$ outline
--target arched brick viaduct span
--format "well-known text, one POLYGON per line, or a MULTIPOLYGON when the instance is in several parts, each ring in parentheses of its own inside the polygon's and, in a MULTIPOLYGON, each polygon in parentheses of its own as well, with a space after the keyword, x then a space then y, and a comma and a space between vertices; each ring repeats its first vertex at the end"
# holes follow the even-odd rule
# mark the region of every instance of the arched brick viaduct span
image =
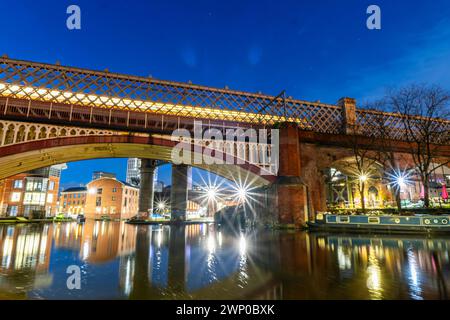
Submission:
MULTIPOLYGON (((291 124, 280 128, 280 168, 277 176, 261 176, 259 167, 247 162, 240 165, 210 165, 200 164, 196 166, 230 179, 246 176, 256 186, 264 187, 270 186, 273 207, 268 210, 273 214, 278 215, 281 222, 301 224, 316 212, 326 209, 325 186, 322 175, 322 169, 330 167, 333 163, 341 159, 353 156, 350 138, 345 135, 327 135, 299 129, 296 125, 291 124)), ((11 123, 16 129, 13 135, 16 139, 20 138, 16 128, 25 127, 28 134, 33 130, 37 136, 45 126, 47 131, 46 136, 42 139, 7 144, 0 148, 0 179, 18 173, 53 164, 96 158, 131 157, 165 160, 170 162, 172 149, 177 142, 156 134, 130 133, 71 127, 61 127, 9 121, 0 121, 2 126, 1 136, 3 144, 8 142, 7 132, 11 123), (53 128, 58 128, 57 135, 62 134, 61 130, 66 130, 65 134, 73 134, 74 136, 60 137, 51 137, 53 128)), ((402 160, 408 162, 404 167, 412 167, 409 143, 398 141, 392 144, 394 151, 402 155, 402 160)), ((375 150, 379 147, 373 139, 360 137, 361 146, 375 150)), ((449 146, 442 146, 442 158, 450 158, 449 146)))
MULTIPOLYGON (((286 124, 280 131, 280 163, 277 182, 274 189, 274 199, 278 200, 273 202, 272 212, 278 212, 280 221, 284 223, 302 224, 314 215, 316 211, 326 211, 326 195, 325 183, 322 170, 330 167, 337 161, 354 156, 353 146, 356 142, 359 148, 369 150, 368 156, 373 156, 376 160, 377 150, 388 147, 400 161, 399 166, 403 168, 412 168, 414 164, 411 153, 413 149, 410 142, 391 140, 387 143, 373 138, 361 136, 356 139, 344 134, 326 134, 302 130, 296 124, 286 124)), ((444 163, 450 159, 450 145, 440 145, 439 150, 440 162, 444 163)))

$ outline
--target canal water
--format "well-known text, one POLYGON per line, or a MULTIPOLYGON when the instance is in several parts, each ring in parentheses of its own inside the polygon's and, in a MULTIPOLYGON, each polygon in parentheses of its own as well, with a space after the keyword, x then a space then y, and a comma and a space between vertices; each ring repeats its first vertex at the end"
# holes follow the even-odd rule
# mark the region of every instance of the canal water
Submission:
POLYGON ((242 231, 216 227, 211 224, 180 226, 138 226, 117 222, 102 222, 88 221, 84 224, 68 223, 33 225, 0 225, 0 299, 447 299, 450 282, 450 238, 432 238, 408 236, 363 236, 265 230, 261 231, 242 231), (80 289, 69 289, 66 282, 73 273, 66 273, 74 268, 80 271, 80 289))

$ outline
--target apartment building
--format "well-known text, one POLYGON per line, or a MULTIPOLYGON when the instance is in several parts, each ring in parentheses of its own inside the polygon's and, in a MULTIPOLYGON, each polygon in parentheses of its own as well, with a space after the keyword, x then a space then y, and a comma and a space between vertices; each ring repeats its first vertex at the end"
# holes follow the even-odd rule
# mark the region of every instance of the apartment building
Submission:
POLYGON ((80 214, 84 214, 85 205, 87 192, 87 187, 71 187, 73 188, 68 188, 62 191, 60 196, 59 205, 60 207, 59 212, 68 216, 76 216, 80 214))
POLYGON ((98 219, 107 217, 113 219, 127 219, 135 216, 138 212, 139 189, 136 187, 123 181, 108 177, 102 177, 88 183, 84 213, 87 218, 98 219))
POLYGON ((0 216, 5 217, 11 217, 20 216, 34 218, 38 218, 54 216, 58 210, 57 201, 61 170, 65 169, 66 165, 56 165, 49 167, 33 170, 28 172, 15 175, 0 181, 0 216))

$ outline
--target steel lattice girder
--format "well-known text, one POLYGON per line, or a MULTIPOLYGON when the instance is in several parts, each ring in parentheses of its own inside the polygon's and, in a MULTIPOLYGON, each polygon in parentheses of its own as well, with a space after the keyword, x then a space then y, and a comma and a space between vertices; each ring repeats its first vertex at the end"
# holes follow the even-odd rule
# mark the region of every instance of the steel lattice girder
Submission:
MULTIPOLYGON (((281 122, 295 122, 302 128, 324 133, 342 133, 343 120, 341 106, 309 102, 287 98, 222 89, 169 81, 163 81, 150 78, 140 77, 54 65, 0 58, 0 96, 30 99, 102 108, 117 109, 138 112, 146 112, 179 116, 256 124, 271 125, 281 122)), ((380 133, 374 126, 375 120, 385 123, 389 128, 390 138, 402 140, 406 139, 402 116, 398 114, 357 109, 356 114, 356 125, 363 135, 374 136, 380 133)), ((447 140, 450 129, 450 121, 435 119, 435 127, 443 133, 439 139, 447 140)))

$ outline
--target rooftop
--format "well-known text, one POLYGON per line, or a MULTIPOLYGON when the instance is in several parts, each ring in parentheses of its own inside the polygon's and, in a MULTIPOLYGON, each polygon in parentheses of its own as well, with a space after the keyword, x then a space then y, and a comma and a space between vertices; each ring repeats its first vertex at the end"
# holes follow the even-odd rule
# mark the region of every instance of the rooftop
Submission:
POLYGON ((70 192, 80 192, 87 191, 87 188, 85 187, 72 187, 68 188, 62 191, 63 192, 65 193, 70 192))

